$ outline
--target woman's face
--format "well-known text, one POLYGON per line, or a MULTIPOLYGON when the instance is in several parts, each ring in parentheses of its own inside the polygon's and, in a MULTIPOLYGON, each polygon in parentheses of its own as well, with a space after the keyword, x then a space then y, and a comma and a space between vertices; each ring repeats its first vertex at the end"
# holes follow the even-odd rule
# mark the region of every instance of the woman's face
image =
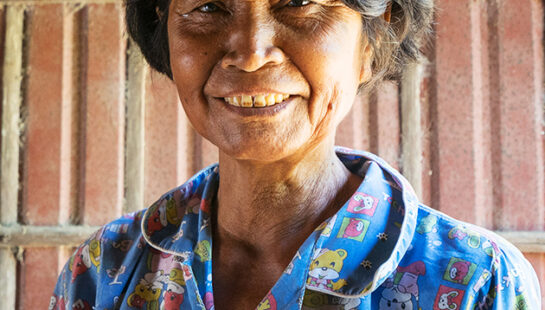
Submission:
POLYGON ((275 161, 307 150, 334 134, 336 126, 349 110, 353 102, 359 85, 370 77, 371 50, 362 34, 362 20, 360 14, 350 9, 338 0, 237 0, 171 0, 168 19, 168 34, 172 74, 184 109, 195 129, 223 152, 235 158, 265 161, 275 161))

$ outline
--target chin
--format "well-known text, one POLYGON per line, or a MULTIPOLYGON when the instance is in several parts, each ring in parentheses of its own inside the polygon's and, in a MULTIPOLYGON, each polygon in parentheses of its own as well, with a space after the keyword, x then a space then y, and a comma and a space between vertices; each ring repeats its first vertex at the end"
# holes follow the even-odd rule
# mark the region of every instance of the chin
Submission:
POLYGON ((234 159, 269 163, 270 162, 275 162, 284 159, 290 155, 290 149, 284 146, 279 144, 275 145, 265 144, 236 144, 238 145, 218 146, 221 152, 230 157, 234 159))

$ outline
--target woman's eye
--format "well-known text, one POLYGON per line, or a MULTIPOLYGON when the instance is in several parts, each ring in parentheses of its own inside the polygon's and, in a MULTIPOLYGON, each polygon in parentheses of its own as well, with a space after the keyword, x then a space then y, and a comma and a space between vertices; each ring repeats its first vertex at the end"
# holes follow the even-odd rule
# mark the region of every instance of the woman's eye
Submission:
POLYGON ((211 2, 210 2, 203 5, 198 8, 199 11, 205 13, 210 13, 215 12, 219 10, 219 7, 215 4, 211 2))
POLYGON ((287 6, 292 7, 300 7, 308 5, 312 1, 308 0, 290 0, 287 5, 287 6))

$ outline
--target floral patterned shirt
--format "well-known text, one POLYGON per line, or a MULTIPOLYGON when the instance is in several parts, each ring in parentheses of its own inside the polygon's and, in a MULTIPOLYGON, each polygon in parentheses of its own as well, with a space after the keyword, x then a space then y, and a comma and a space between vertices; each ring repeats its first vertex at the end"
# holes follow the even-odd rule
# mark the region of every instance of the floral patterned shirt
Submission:
MULTIPOLYGON (((335 215, 316 228, 301 246, 274 286, 256 309, 399 309, 412 310, 503 309, 541 309, 539 284, 534 270, 518 249, 492 232, 454 219, 419 203, 410 185, 400 174, 379 158, 366 152, 337 148, 337 155, 350 171, 362 177, 363 181, 357 190, 335 215)), ((213 309, 211 214, 211 202, 217 193, 219 181, 218 166, 213 165, 201 171, 184 184, 166 194, 146 210, 127 215, 103 227, 76 250, 60 274, 49 309, 213 309)))

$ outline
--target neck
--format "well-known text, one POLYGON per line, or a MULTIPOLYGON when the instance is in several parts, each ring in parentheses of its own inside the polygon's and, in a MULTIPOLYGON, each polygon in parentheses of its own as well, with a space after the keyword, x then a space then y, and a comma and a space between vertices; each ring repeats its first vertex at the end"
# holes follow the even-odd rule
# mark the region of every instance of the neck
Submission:
POLYGON ((237 160, 220 153, 220 182, 217 200, 217 215, 214 236, 223 245, 243 248, 256 255, 271 255, 271 248, 276 253, 288 253, 292 256, 305 238, 322 222, 335 213, 357 188, 361 181, 359 177, 351 174, 336 156, 331 139, 309 151, 305 151, 303 156, 298 154, 280 161, 267 163, 237 160))

